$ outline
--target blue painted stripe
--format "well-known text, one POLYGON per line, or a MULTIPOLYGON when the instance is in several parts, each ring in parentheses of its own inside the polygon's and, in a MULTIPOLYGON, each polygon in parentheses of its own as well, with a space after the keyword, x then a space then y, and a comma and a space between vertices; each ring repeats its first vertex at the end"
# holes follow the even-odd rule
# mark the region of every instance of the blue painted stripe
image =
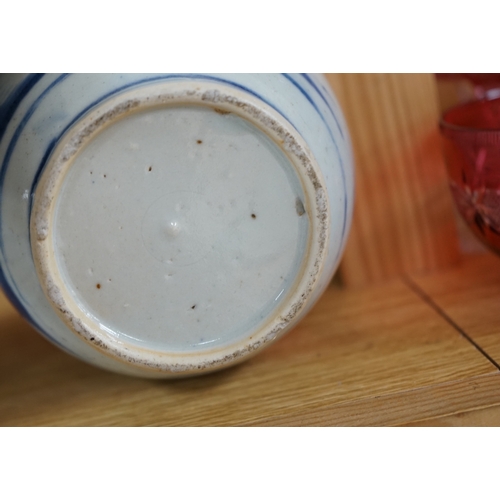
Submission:
MULTIPOLYGON (((34 199, 34 194, 36 186, 43 171, 43 167, 46 163, 48 159, 55 147, 58 141, 55 139, 49 143, 49 147, 46 149, 36 173, 30 189, 30 192, 28 202, 28 223, 30 227, 31 221, 32 207, 34 199)), ((31 231, 29 231, 28 236, 30 248, 31 248, 31 231)), ((1 239, 0 243, 1 245, 1 239)), ((1 238, 1 233, 0 237, 1 238)))
POLYGON ((18 107, 23 99, 43 76, 43 74, 35 74, 33 75, 29 75, 17 86, 0 107, 0 141, 1 141, 8 125, 18 107))
MULTIPOLYGON (((32 104, 21 120, 12 137, 7 149, 0 171, 0 206, 1 206, 3 191, 3 186, 8 164, 18 140, 26 125, 38 107, 39 104, 50 91, 68 76, 67 74, 63 74, 48 86, 32 104)), ((0 248, 2 247, 1 242, 1 237, 2 233, 1 228, 1 218, 0 220, 0 248)))
POLYGON ((282 74, 285 78, 295 86, 307 99, 319 115, 328 131, 331 139, 335 147, 340 165, 341 175, 344 193, 344 206, 343 223, 340 244, 337 254, 337 259, 340 254, 340 248, 342 247, 346 231, 347 223, 347 199, 348 195, 347 191, 344 167, 341 155, 331 129, 325 119, 325 118, 307 92, 288 74, 282 74))
MULTIPOLYGON (((21 120, 12 137, 7 149, 0 171, 0 208, 3 201, 4 181, 7 170, 7 167, 16 145, 19 138, 27 123, 37 108, 39 104, 51 89, 57 85, 61 81, 65 79, 68 75, 61 75, 44 90, 40 95, 32 104, 21 120)), ((0 216, 0 251, 4 255, 3 232, 3 222, 0 216)), ((23 297, 22 296, 14 283, 10 286, 15 289, 19 297, 23 297)), ((5 284, 6 284, 7 273, 3 276, 5 284)), ((14 293, 12 289, 9 293, 14 293)))
POLYGON ((302 73, 301 75, 316 91, 320 96, 327 106, 332 115, 335 121, 342 139, 344 140, 344 137, 342 128, 339 123, 338 120, 337 116, 330 104, 327 100, 326 96, 318 88, 314 82, 310 77, 308 74, 302 73))
MULTIPOLYGON (((41 330, 40 326, 34 321, 27 308, 23 296, 19 291, 6 267, 0 266, 0 283, 8 299, 26 320, 46 337, 55 343, 59 345, 58 342, 41 330)), ((59 81, 56 80, 40 95, 30 107, 18 126, 10 142, 0 170, 0 209, 2 204, 4 180, 8 164, 16 143, 26 124, 38 106, 40 102, 45 96, 59 81)), ((3 117, 10 120, 24 98, 33 87, 43 76, 43 75, 32 75, 25 80, 25 83, 20 86, 21 90, 18 91, 8 107, 8 113, 3 117)), ((0 251, 4 256, 3 231, 3 222, 0 216, 0 251)), ((3 132, 9 123, 5 122, 3 132)))

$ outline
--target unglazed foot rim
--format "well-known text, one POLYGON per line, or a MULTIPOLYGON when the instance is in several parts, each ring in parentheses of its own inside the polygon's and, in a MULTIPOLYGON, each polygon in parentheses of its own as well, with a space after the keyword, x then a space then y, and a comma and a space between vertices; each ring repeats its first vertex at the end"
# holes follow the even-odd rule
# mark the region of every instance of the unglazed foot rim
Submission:
POLYGON ((320 169, 301 136, 287 120, 275 110, 250 94, 233 87, 214 82, 170 81, 135 88, 113 96, 98 105, 69 129, 50 157, 37 186, 31 216, 31 246, 37 272, 44 292, 52 306, 72 332, 82 338, 96 349, 115 359, 158 372, 183 375, 210 371, 238 362, 276 339, 297 322, 318 282, 326 255, 330 215, 325 185, 320 169), (305 199, 297 205, 297 214, 309 217, 309 229, 306 248, 302 265, 284 300, 270 313, 266 323, 257 330, 249 331, 245 338, 210 350, 162 351, 127 342, 102 327, 98 320, 82 309, 64 281, 55 256, 57 250, 54 246, 54 221, 56 203, 66 175, 78 154, 104 129, 118 120, 139 112, 168 107, 193 106, 206 107, 222 114, 233 113, 256 127, 276 144, 292 164, 301 183, 305 199))

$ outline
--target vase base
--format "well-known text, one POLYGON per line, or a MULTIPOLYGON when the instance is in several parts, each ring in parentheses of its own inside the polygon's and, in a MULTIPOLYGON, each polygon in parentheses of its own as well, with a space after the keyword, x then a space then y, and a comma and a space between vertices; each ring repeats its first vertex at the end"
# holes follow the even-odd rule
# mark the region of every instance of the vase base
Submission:
POLYGON ((298 319, 320 269, 326 239, 327 215, 319 170, 302 145, 300 136, 280 115, 253 97, 220 84, 179 81, 139 87, 105 101, 85 115, 66 133, 49 159, 36 191, 32 220, 32 249, 42 286, 53 307, 75 334, 114 358, 155 371, 184 374, 210 370, 235 362, 278 336, 298 319))

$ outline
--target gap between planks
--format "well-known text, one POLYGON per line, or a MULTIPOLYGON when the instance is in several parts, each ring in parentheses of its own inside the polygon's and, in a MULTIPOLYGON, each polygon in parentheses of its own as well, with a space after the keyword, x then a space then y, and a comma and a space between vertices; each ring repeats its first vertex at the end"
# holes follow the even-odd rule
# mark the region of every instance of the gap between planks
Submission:
POLYGON ((246 426, 400 426, 424 425, 427 420, 431 426, 434 419, 437 423, 443 418, 465 413, 469 414, 489 408, 498 408, 500 389, 500 365, 479 346, 465 330, 461 327, 421 288, 407 275, 401 275, 400 279, 414 294, 441 317, 460 335, 466 340, 499 371, 488 374, 386 394, 372 396, 324 406, 313 405, 297 408, 284 414, 270 416, 245 422, 246 426), (471 407, 470 401, 475 401, 471 407))
POLYGON ((495 361, 492 357, 473 340, 471 336, 450 317, 439 305, 432 300, 432 298, 407 275, 403 275, 401 278, 404 283, 418 296, 446 321, 479 352, 500 371, 500 364, 495 361))

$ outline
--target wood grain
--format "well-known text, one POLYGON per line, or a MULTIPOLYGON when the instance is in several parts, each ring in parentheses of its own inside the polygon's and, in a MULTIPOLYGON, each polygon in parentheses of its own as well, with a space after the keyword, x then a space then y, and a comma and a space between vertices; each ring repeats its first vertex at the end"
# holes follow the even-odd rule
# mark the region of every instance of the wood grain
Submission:
MULTIPOLYGON (((474 402, 472 406, 478 408, 484 406, 498 403, 500 387, 500 372, 488 375, 469 378, 464 380, 424 387, 394 394, 388 394, 350 401, 338 404, 327 404, 314 407, 298 408, 288 414, 279 415, 279 425, 286 426, 294 425, 309 426, 373 426, 422 425, 427 417, 432 417, 444 413, 463 412, 464 402, 469 398, 474 402)), ((255 425, 263 425, 271 423, 266 419, 256 420, 255 425)), ((472 415, 469 418, 469 425, 478 425, 472 415)), ((440 418, 435 418, 431 420, 438 422, 440 418)), ((276 418, 272 423, 276 426, 276 418)))
POLYGON ((456 323, 490 356, 500 365, 500 258, 490 253, 482 255, 472 256, 466 262, 452 270, 445 270, 430 276, 412 276, 418 286, 456 323))
MULTIPOLYGON (((244 364, 209 376, 175 381, 150 381, 115 375, 89 366, 59 351, 34 332, 2 298, 0 302, 0 426, 126 426, 321 425, 398 425, 494 405, 500 403, 500 371, 403 281, 398 279, 388 283, 357 290, 330 288, 314 309, 297 328, 268 349, 244 364)), ((500 281, 495 290, 500 294, 500 281)))
POLYGON ((470 427, 474 426, 491 427, 496 427, 500 426, 500 405, 497 405, 466 412, 461 412, 440 417, 428 419, 408 424, 405 424, 408 426, 437 427, 470 427))
POLYGON ((341 267, 343 281, 349 286, 359 286, 377 282, 405 273, 431 271, 457 263, 460 257, 451 198, 439 141, 438 125, 439 115, 436 83, 432 74, 341 74, 327 76, 338 97, 347 119, 355 153, 357 189, 352 231, 341 267))

